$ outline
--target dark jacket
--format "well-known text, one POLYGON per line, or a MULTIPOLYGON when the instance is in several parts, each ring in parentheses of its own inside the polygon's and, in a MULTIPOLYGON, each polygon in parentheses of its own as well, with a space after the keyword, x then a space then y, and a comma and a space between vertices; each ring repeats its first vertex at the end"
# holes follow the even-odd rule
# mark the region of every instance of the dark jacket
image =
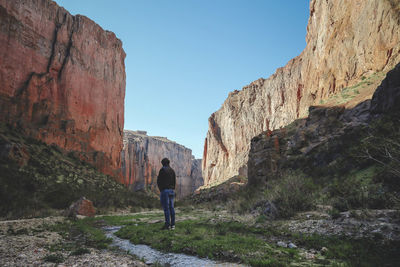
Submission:
POLYGON ((174 171, 171 167, 167 166, 163 166, 160 170, 157 179, 157 184, 160 191, 160 192, 164 190, 165 189, 175 189, 176 180, 176 176, 174 171))

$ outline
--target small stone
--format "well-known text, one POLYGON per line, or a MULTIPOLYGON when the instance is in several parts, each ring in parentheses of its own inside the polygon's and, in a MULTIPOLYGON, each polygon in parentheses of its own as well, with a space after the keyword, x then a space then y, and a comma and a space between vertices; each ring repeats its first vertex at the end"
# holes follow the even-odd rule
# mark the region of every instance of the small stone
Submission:
POLYGON ((377 219, 378 221, 388 223, 389 221, 389 219, 388 218, 384 218, 382 217, 377 219))
POLYGON ((322 247, 321 250, 321 254, 324 255, 328 252, 328 248, 324 247, 322 247))
POLYGON ((297 248, 297 246, 291 242, 288 244, 289 249, 290 248, 297 248))
POLYGON ((315 255, 311 253, 306 252, 305 254, 305 258, 308 259, 314 259, 315 257, 315 255))
POLYGON ((285 242, 279 241, 278 240, 277 245, 281 247, 285 247, 286 249, 287 245, 285 242))

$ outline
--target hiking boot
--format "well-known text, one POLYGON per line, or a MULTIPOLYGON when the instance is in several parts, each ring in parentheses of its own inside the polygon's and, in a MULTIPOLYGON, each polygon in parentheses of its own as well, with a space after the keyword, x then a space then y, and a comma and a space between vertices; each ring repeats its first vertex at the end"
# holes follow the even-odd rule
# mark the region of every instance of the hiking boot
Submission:
POLYGON ((171 228, 169 226, 165 225, 160 229, 163 230, 168 230, 171 228))
POLYGON ((175 230, 175 225, 173 225, 169 228, 172 230, 175 230))

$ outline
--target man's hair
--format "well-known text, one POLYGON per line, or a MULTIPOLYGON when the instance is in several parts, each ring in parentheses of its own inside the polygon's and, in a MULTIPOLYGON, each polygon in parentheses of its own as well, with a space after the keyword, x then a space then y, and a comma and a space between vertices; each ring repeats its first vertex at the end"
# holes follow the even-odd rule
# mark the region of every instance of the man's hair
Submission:
POLYGON ((163 166, 169 166, 170 161, 169 160, 168 158, 163 158, 161 162, 163 166))

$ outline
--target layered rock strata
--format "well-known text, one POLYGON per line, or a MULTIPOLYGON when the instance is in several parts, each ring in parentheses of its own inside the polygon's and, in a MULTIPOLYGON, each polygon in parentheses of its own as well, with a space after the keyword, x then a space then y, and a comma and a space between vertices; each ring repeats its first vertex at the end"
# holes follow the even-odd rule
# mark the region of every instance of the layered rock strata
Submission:
MULTIPOLYGON (((400 59, 400 3, 391 0, 347 1, 336 1, 330 0, 324 1, 310 0, 310 15, 307 28, 306 47, 300 55, 293 59, 284 67, 279 69, 269 79, 260 79, 245 87, 240 91, 235 91, 230 94, 220 109, 209 117, 209 128, 205 142, 203 161, 203 175, 205 184, 219 183, 238 174, 246 174, 250 139, 264 131, 276 129, 284 126, 296 119, 307 115, 309 106, 317 104, 328 97, 339 93, 345 88, 356 84, 365 77, 369 77, 380 72, 386 72, 394 66, 400 59)), ((365 98, 371 97, 366 94, 365 98)))
POLYGON ((95 165, 107 174, 117 175, 120 167, 120 153, 122 149, 122 139, 124 119, 125 73, 124 62, 125 54, 120 40, 112 32, 106 31, 86 17, 79 15, 73 16, 64 9, 51 0, 0 0, 0 120, 23 130, 27 135, 50 144, 54 144, 68 151, 76 151, 80 158, 95 165))
POLYGON ((164 137, 150 136, 144 131, 132 131, 124 130, 124 146, 121 154, 122 158, 122 172, 124 179, 124 183, 133 190, 138 190, 149 189, 156 193, 158 192, 157 183, 157 176, 159 171, 162 166, 160 161, 165 157, 169 158, 171 167, 175 170, 177 180, 176 187, 176 193, 179 199, 194 192, 197 188, 203 184, 203 180, 201 174, 201 160, 194 159, 191 150, 164 137))

